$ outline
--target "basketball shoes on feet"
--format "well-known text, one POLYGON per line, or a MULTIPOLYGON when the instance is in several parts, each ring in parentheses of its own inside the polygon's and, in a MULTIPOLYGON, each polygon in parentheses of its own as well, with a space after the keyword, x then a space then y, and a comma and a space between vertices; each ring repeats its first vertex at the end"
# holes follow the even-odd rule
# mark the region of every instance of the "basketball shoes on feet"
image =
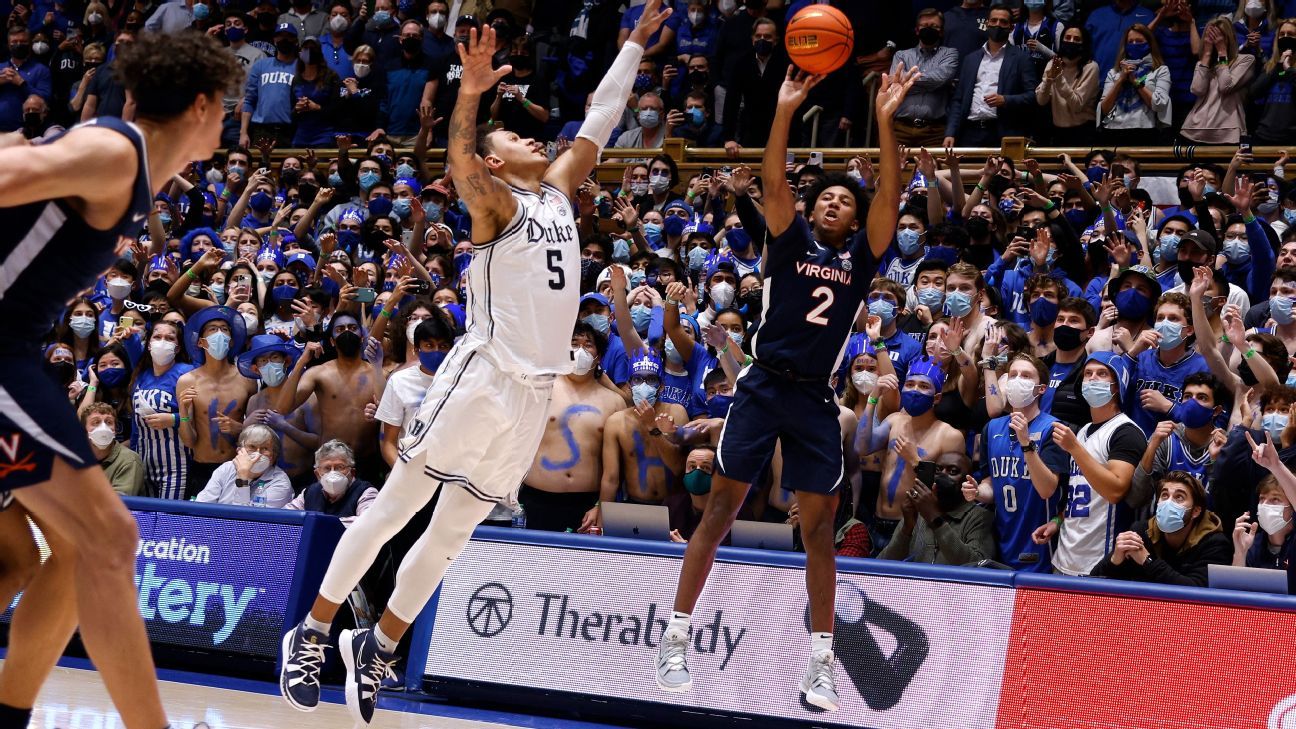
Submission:
POLYGON ((835 657, 833 651, 818 651, 812 655, 805 674, 801 682, 800 689, 804 693, 806 701, 812 705, 828 711, 836 711, 839 706, 839 699, 836 689, 834 670, 835 657))
POLYGON ((689 631, 676 628, 668 628, 662 636, 656 661, 657 683, 662 690, 674 693, 690 691, 692 684, 691 677, 686 661, 689 638, 689 631))
POLYGON ((284 635, 282 643, 283 660, 280 677, 281 694, 290 705, 301 711, 310 712, 317 707, 320 697, 320 687, 319 678, 328 642, 328 635, 308 628, 303 625, 299 625, 284 635))
POLYGON ((343 630, 339 639, 339 650, 346 668, 345 689, 346 704, 355 720, 366 725, 371 723, 376 706, 379 689, 384 680, 392 674, 397 658, 381 651, 372 630, 343 630))

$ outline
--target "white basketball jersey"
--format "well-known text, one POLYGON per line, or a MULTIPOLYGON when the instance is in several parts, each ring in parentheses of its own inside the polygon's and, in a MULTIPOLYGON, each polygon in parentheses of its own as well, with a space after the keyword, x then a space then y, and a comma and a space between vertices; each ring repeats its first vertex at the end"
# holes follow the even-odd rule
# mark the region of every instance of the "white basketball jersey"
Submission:
MULTIPOLYGON (((1087 576, 1097 564, 1112 551, 1115 537, 1116 506, 1104 498, 1089 482, 1072 459, 1068 485, 1067 510, 1058 538, 1058 548, 1053 557, 1053 565, 1060 572, 1074 576, 1087 576)), ((1133 421, 1122 413, 1095 428, 1092 423, 1083 427, 1077 435, 1078 440, 1095 460, 1104 464, 1108 462, 1111 437, 1118 428, 1133 421)))
POLYGON ((572 203, 563 192, 543 182, 540 194, 512 187, 518 210, 506 228, 491 242, 475 246, 468 274, 468 319, 464 345, 484 351, 504 371, 522 374, 566 374, 572 371, 571 335, 578 311, 580 291, 580 244, 572 203))

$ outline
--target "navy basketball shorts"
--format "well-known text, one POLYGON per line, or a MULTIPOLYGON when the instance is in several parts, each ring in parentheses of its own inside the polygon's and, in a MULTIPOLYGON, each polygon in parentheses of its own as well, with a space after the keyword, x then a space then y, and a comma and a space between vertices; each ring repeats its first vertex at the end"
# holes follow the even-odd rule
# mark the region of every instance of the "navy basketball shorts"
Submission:
POLYGON ((729 410, 717 447, 716 472, 726 478, 745 483, 753 483, 773 455, 776 442, 781 442, 783 463, 782 488, 830 495, 845 483, 844 458, 838 408, 832 390, 827 383, 793 381, 750 364, 739 376, 734 400, 729 410))
POLYGON ((98 461, 91 450, 85 430, 78 420, 66 392, 50 379, 43 369, 39 357, 0 357, 0 494, 50 480, 55 458, 61 458, 73 468, 80 469, 98 465, 98 461))

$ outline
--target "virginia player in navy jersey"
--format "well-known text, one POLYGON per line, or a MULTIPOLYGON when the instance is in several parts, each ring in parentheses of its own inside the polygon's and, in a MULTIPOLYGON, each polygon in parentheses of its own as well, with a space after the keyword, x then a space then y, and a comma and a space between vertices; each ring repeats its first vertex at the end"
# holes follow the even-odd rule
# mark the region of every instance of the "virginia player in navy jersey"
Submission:
MULTIPOLYGON (((70 300, 91 286, 115 259, 120 237, 139 233, 152 207, 153 194, 196 159, 208 159, 219 146, 223 97, 239 86, 243 74, 238 60, 208 35, 148 34, 117 55, 113 73, 132 95, 138 112, 135 124, 102 117, 33 148, 10 135, 0 141, 0 553, 37 556, 25 518, 29 514, 39 523, 54 554, 28 584, 12 620, 8 652, 0 680, 0 727, 26 726, 36 694, 78 624, 83 642, 128 729, 159 729, 167 727, 133 580, 138 534, 134 519, 110 486, 63 391, 42 373, 39 344, 70 300)), ((0 595, 0 604, 7 605, 13 593, 0 595)))
POLYGON ((781 442, 784 487, 796 491, 806 555, 811 629, 811 658, 800 688, 809 703, 829 711, 838 708, 832 647, 836 580, 833 519, 841 485, 846 482, 839 410, 828 380, 836 368, 879 262, 894 235, 899 210, 900 160, 892 128, 892 116, 919 74, 902 68, 894 77, 885 74, 876 99, 881 160, 876 198, 861 226, 867 203, 860 186, 845 175, 829 174, 809 188, 806 201, 809 220, 796 216, 794 192, 784 183, 788 131, 794 114, 822 77, 795 75, 792 68, 778 93, 777 108, 762 163, 766 233, 764 237, 764 317, 751 343, 755 360, 738 377, 736 394, 718 444, 711 494, 703 517, 686 550, 671 620, 662 638, 657 659, 657 685, 670 692, 688 691, 693 683, 686 664, 690 615, 705 583, 719 543, 727 533, 753 482, 781 442))

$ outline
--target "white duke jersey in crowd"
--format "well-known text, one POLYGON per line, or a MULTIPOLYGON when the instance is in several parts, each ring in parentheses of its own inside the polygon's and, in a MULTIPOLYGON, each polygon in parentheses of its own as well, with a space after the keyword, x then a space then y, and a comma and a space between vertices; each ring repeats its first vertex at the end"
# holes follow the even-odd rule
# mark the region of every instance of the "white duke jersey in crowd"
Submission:
MULTIPOLYGON (((1053 566, 1060 572, 1074 576, 1087 576, 1098 563, 1111 552, 1117 532, 1117 506, 1108 501, 1093 487, 1071 458, 1065 515, 1058 538, 1058 548, 1053 557, 1053 566)), ((1103 464, 1108 463, 1112 435, 1124 424, 1135 425, 1125 414, 1119 414, 1095 429, 1092 423, 1085 425, 1077 434, 1077 439, 1095 460, 1103 464)))
POLYGON ((580 291, 580 252, 578 232, 571 201, 558 188, 542 182, 540 194, 511 187, 517 206, 516 214, 503 231, 491 242, 475 246, 468 274, 468 307, 467 330, 459 346, 483 352, 503 371, 526 375, 565 374, 572 372, 571 335, 578 311, 580 291))

